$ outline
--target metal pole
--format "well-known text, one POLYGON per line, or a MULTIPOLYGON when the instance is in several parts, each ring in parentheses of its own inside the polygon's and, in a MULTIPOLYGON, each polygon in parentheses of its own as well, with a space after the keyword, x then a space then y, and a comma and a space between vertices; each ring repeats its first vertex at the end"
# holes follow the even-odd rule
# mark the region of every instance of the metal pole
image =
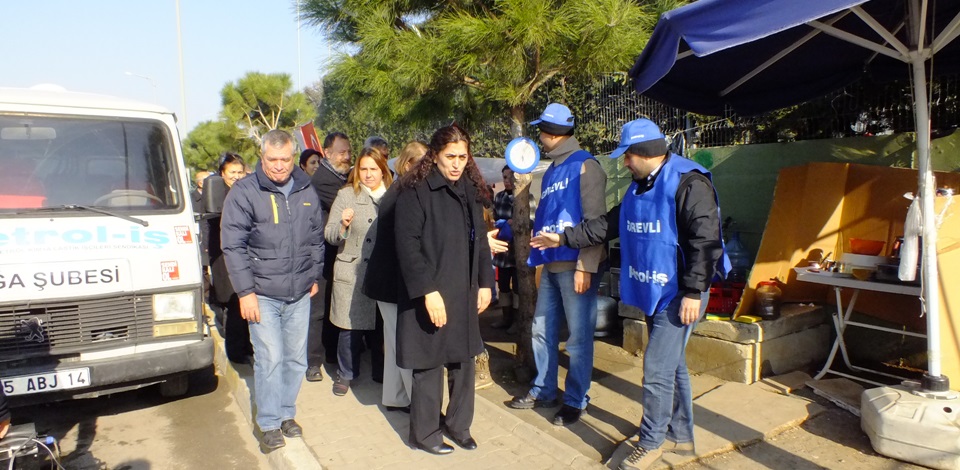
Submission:
MULTIPOLYGON (((941 375, 940 318, 939 283, 936 246, 937 234, 934 205, 935 199, 935 182, 930 163, 930 128, 927 89, 927 81, 923 51, 924 38, 919 37, 920 28, 916 27, 911 32, 918 34, 917 43, 909 55, 913 76, 913 88, 917 145, 918 179, 922 227, 922 296, 925 302, 926 311, 928 358, 928 376, 937 380, 941 375)), ((926 19, 919 16, 919 5, 911 1, 910 6, 912 19, 922 22, 926 19)))
POLYGON ((183 120, 183 130, 185 133, 188 129, 187 120, 187 112, 185 94, 185 87, 182 42, 180 12, 180 4, 179 0, 175 0, 176 12, 177 41, 178 47, 179 73, 181 101, 181 108, 183 120))
POLYGON ((301 76, 301 40, 300 33, 301 35, 300 18, 300 6, 301 0, 297 0, 297 51, 298 73, 297 88, 301 91, 303 90, 301 76))

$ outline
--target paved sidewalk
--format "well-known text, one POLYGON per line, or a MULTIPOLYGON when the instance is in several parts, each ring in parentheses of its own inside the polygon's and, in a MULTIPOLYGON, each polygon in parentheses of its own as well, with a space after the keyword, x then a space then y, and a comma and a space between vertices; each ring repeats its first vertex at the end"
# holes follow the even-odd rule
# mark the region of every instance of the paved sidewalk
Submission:
MULTIPOLYGON (((323 382, 304 382, 298 400, 297 420, 304 428, 304 439, 287 439, 287 446, 269 454, 268 461, 273 469, 308 469, 312 468, 337 469, 472 469, 521 468, 525 470, 567 468, 580 469, 603 468, 597 460, 586 457, 573 448, 481 397, 477 396, 472 434, 479 444, 478 450, 469 451, 458 448, 448 456, 434 456, 407 446, 409 414, 388 411, 380 405, 380 385, 371 381, 369 361, 365 361, 361 370, 361 378, 353 383, 349 393, 341 398, 332 394, 331 368, 326 368, 323 382)), ((254 407, 251 398, 253 383, 252 367, 230 363, 226 360, 222 339, 214 328, 210 328, 217 344, 216 359, 218 370, 230 386, 239 405, 251 426, 254 407)))
MULTIPOLYGON (((513 469, 594 468, 615 468, 631 449, 621 442, 634 432, 642 411, 638 402, 642 377, 641 359, 626 355, 621 349, 600 353, 612 347, 599 341, 589 412, 580 423, 565 428, 548 423, 554 410, 511 410, 503 404, 513 394, 523 393, 528 385, 509 381, 502 369, 509 345, 490 331, 488 344, 496 385, 478 393, 472 433, 480 445, 474 452, 457 448, 450 456, 435 456, 407 447, 408 414, 388 411, 380 405, 380 386, 370 379, 369 356, 365 355, 359 378, 345 397, 332 395, 331 367, 326 368, 323 382, 304 382, 298 400, 298 420, 304 427, 304 439, 287 439, 287 446, 268 455, 272 469, 438 469, 445 468, 474 469, 509 468, 513 469)), ((797 373, 751 385, 730 383, 708 376, 693 376, 697 455, 685 457, 667 453, 659 468, 680 466, 769 439, 823 412, 824 408, 811 400, 790 394, 810 377, 797 373)), ((239 405, 252 428, 252 367, 227 363, 221 337, 211 328, 217 345, 217 369, 229 384, 239 405)), ((561 384, 566 370, 561 366, 561 384)))

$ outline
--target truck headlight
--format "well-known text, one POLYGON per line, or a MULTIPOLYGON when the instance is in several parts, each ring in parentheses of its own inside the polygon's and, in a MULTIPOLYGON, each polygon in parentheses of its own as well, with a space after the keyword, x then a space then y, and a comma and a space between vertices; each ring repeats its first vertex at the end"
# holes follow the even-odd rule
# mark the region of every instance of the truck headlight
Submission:
POLYGON ((183 292, 158 294, 153 294, 153 313, 155 321, 162 321, 192 319, 196 318, 195 305, 195 291, 187 291, 183 292))

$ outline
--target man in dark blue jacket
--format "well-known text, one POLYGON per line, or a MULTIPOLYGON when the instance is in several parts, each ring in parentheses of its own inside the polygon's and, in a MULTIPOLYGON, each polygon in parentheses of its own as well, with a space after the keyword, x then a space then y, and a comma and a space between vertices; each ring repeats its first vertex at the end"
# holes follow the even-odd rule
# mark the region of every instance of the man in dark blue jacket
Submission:
POLYGON ((255 400, 257 407, 256 423, 262 432, 260 443, 262 451, 268 452, 285 445, 284 437, 302 437, 302 429, 295 419, 295 403, 306 369, 306 345, 311 297, 318 292, 317 279, 321 276, 323 250, 322 237, 324 216, 316 193, 310 185, 310 178, 296 165, 292 137, 284 131, 274 130, 262 136, 261 161, 254 173, 235 183, 224 204, 221 225, 221 244, 231 282, 239 297, 242 318, 248 321, 254 349, 255 400))

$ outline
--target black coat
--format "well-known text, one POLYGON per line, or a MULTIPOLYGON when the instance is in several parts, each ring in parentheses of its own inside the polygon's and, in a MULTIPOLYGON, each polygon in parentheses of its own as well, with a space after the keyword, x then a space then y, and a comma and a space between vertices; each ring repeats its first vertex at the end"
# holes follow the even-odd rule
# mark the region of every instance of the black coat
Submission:
POLYGON ((476 190, 467 178, 459 180, 465 191, 465 198, 461 199, 435 168, 426 179, 412 188, 401 189, 396 205, 395 220, 396 250, 406 291, 401 293, 398 303, 397 358, 399 367, 413 369, 430 369, 447 363, 466 362, 482 352, 484 346, 480 336, 477 308, 477 294, 479 287, 493 288, 494 278, 481 205, 477 200, 476 190), (445 304, 447 324, 438 330, 431 322, 424 304, 424 295, 434 291, 439 292, 445 304))
MULTIPOLYGON (((235 293, 230 281, 223 252, 221 248, 220 229, 221 213, 202 214, 199 224, 201 229, 201 238, 203 242, 201 258, 207 257, 204 266, 210 266, 211 276, 211 301, 215 303, 226 304, 235 293)), ((195 210, 199 208, 202 213, 202 197, 195 210)), ((222 208, 224 200, 220 200, 216 205, 222 208)), ((223 185, 229 192, 229 187, 223 185)), ((222 194, 225 199, 227 193, 222 194)))
MULTIPOLYGON (((340 189, 344 187, 345 182, 336 175, 322 163, 311 178, 311 183, 319 198, 321 207, 325 214, 329 214, 332 205, 335 200, 340 189)), ((329 244, 324 239, 324 264, 322 274, 325 279, 332 279, 333 275, 333 269, 339 247, 329 244)), ((325 227, 326 220, 323 221, 325 227)), ((339 214, 334 217, 340 217, 339 214)))
POLYGON ((206 218, 201 221, 206 228, 207 235, 205 244, 209 255, 209 260, 211 272, 212 299, 221 304, 227 303, 235 292, 230 281, 223 252, 221 248, 220 230, 221 217, 218 215, 206 218))
POLYGON ((395 210, 399 188, 399 184, 395 183, 389 187, 379 202, 375 243, 367 267, 363 281, 362 291, 364 295, 375 300, 394 304, 398 303, 399 293, 406 288, 403 284, 396 252, 395 233, 395 210))

